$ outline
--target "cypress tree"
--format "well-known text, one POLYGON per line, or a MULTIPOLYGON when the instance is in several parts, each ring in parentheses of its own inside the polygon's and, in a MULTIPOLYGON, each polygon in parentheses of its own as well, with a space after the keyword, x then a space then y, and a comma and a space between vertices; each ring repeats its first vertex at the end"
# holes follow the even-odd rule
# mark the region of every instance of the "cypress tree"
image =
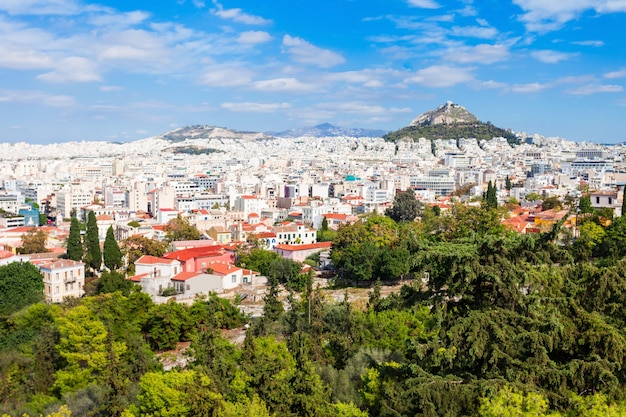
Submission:
POLYGON ((74 215, 71 219, 69 234, 67 241, 67 255, 69 259, 76 261, 81 261, 83 257, 83 247, 81 239, 80 230, 80 224, 77 218, 74 215))
POLYGON ((110 226, 107 231, 106 237, 104 243, 103 251, 104 263, 107 268, 112 271, 119 269, 122 265, 122 255, 118 244, 114 236, 114 232, 112 226, 110 226))
POLYGON ((90 211, 88 216, 86 236, 87 250, 87 265, 94 270, 100 270, 102 263, 102 252, 100 248, 99 239, 98 228, 94 211, 90 211))

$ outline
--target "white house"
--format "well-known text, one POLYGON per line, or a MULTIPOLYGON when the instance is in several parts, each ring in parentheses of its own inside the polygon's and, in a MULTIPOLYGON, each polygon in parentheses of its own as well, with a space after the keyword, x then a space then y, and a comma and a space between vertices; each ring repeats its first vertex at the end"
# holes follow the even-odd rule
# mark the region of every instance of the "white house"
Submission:
POLYGON ((84 293, 85 276, 83 263, 67 259, 57 259, 38 265, 37 265, 43 276, 45 301, 53 303, 61 303, 65 297, 81 297, 84 293))

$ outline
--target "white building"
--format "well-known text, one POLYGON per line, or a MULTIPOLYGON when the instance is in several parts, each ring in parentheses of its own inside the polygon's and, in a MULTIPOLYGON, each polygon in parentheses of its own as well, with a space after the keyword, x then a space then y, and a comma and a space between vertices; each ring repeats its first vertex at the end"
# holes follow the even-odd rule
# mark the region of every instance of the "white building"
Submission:
POLYGON ((84 295, 84 286, 85 280, 84 267, 84 263, 66 259, 57 259, 38 265, 43 277, 45 301, 51 303, 61 303, 65 298, 72 297, 76 298, 84 295))

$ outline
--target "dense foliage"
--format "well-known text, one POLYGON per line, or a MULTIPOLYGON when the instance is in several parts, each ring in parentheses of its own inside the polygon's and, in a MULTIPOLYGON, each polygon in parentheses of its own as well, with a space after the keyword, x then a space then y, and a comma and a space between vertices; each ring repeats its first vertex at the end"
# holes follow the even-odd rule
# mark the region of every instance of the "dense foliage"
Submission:
POLYGON ((626 313, 626 221, 619 217, 606 227, 594 213, 581 218, 579 239, 572 244, 557 226, 542 235, 519 235, 505 231, 500 222, 505 209, 484 207, 454 206, 446 212, 424 211, 421 222, 396 222, 388 217, 375 215, 339 228, 331 255, 345 283, 372 284, 368 300, 353 301, 354 289, 348 288, 340 301, 329 300, 309 275, 304 275, 301 287, 285 291, 279 282, 292 274, 290 267, 259 247, 240 253, 240 260, 271 275, 262 317, 251 321, 243 343, 235 344, 224 338, 224 329, 242 328, 247 319, 236 306, 214 295, 187 305, 171 302, 157 305, 133 287, 124 288, 115 273, 102 275, 99 295, 58 305, 46 305, 34 299, 4 310, 0 340, 0 411, 12 416, 50 414, 80 416, 192 416, 205 415, 238 416, 617 416, 625 414, 626 313), (383 297, 383 282, 403 280, 404 284, 398 292, 383 297), (159 359, 167 364, 178 355, 177 365, 166 371, 159 359), (160 352, 188 346, 186 353, 160 352))
POLYGON ((497 137, 505 137, 510 144, 519 144, 519 140, 512 131, 496 127, 490 123, 476 122, 474 123, 436 124, 433 125, 429 124, 408 126, 384 136, 384 140, 395 142, 403 139, 407 137, 416 140, 420 138, 425 138, 430 140, 443 139, 474 138, 478 140, 490 140, 497 137))
POLYGON ((122 254, 114 235, 113 227, 109 226, 105 239, 103 247, 103 258, 105 266, 110 270, 113 271, 117 270, 123 266, 122 258, 122 254))

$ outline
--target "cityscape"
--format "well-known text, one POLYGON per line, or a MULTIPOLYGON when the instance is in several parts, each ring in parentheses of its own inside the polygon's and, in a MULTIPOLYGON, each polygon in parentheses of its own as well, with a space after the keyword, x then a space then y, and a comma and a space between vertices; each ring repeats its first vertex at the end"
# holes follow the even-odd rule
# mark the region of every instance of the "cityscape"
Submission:
POLYGON ((626 180, 624 0, 476 2, 472 0, 293 1, 181 0, 154 2, 107 0, 0 0, 0 417, 397 417, 518 416, 563 417, 626 416, 626 180))

